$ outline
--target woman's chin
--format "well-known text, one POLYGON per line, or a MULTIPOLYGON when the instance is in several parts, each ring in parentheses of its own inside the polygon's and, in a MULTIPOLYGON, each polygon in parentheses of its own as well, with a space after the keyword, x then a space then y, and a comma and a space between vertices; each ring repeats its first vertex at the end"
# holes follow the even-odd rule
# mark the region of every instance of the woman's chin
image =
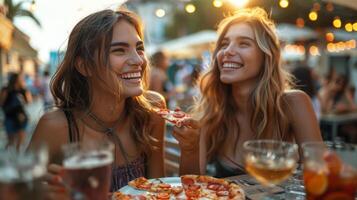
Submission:
POLYGON ((125 94, 126 97, 132 97, 139 96, 143 94, 143 89, 140 87, 136 88, 134 88, 126 89, 125 94))

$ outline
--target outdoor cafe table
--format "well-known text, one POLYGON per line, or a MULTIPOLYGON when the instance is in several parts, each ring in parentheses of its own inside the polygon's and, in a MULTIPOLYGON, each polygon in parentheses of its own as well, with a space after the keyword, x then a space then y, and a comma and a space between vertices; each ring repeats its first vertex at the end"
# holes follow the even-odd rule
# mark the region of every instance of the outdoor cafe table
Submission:
POLYGON ((331 130, 332 128, 330 140, 334 140, 336 137, 338 133, 338 129, 339 125, 345 124, 347 123, 356 122, 357 124, 357 112, 351 112, 353 113, 337 114, 328 114, 322 115, 320 119, 320 123, 323 124, 331 125, 331 130))
POLYGON ((251 176, 247 174, 229 177, 225 179, 233 181, 236 183, 240 186, 241 186, 245 193, 246 197, 247 200, 261 200, 265 197, 269 195, 269 197, 273 197, 274 200, 296 200, 297 198, 294 194, 298 195, 299 197, 304 199, 305 193, 304 191, 291 191, 288 195, 284 189, 284 187, 290 183, 284 182, 276 186, 271 187, 267 187, 262 185, 258 182, 251 176))

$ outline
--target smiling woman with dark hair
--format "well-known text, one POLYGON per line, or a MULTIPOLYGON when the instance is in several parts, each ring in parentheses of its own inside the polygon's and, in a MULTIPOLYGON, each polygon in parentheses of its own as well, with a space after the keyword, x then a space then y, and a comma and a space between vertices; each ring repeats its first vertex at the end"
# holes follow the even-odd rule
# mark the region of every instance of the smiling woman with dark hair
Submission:
MULTIPOLYGON (((48 145, 51 163, 61 164, 62 160, 61 146, 68 143, 91 140, 98 141, 107 137, 115 144, 112 185, 112 192, 129 183, 127 182, 141 176, 152 178, 164 176, 163 146, 164 132, 164 121, 151 111, 155 106, 165 108, 165 101, 161 95, 147 90, 148 63, 145 54, 142 27, 140 21, 132 12, 125 10, 114 11, 110 10, 104 10, 92 14, 84 18, 75 26, 70 35, 65 56, 51 82, 51 87, 57 110, 47 113, 41 118, 37 126, 30 145, 33 146, 44 140, 48 145)), ((52 173, 60 172, 60 166, 49 168, 52 173)))

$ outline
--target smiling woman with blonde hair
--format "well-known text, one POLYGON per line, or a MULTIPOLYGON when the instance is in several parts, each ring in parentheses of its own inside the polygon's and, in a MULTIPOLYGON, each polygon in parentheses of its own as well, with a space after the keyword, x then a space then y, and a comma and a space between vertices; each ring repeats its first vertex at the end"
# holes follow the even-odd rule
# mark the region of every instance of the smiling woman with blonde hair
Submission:
POLYGON ((181 173, 199 173, 204 174, 208 162, 216 163, 217 175, 221 177, 234 175, 239 173, 239 169, 243 163, 243 143, 248 140, 257 139, 272 139, 286 141, 295 141, 299 144, 305 141, 320 141, 321 139, 318 123, 313 111, 310 99, 303 91, 289 89, 290 76, 281 65, 280 44, 273 21, 269 19, 267 14, 262 8, 240 9, 235 15, 226 18, 219 24, 218 31, 219 35, 213 55, 210 69, 202 76, 200 84, 201 96, 194 109, 193 118, 185 119, 183 127, 174 129, 174 135, 178 140, 182 149, 181 166, 181 173), (189 163, 197 163, 191 167, 187 167, 189 163))

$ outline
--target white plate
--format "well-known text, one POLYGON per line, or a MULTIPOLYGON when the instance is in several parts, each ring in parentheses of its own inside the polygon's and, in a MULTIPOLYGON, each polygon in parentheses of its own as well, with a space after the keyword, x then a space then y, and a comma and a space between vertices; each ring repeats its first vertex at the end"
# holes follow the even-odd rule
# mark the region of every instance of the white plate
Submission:
MULTIPOLYGON (((154 179, 149 179, 149 182, 160 182, 161 179, 161 182, 169 184, 172 186, 182 186, 180 177, 166 177, 162 178, 154 179)), ((127 186, 122 187, 119 191, 125 194, 132 194, 134 195, 143 194, 147 192, 145 191, 135 189, 132 187, 127 185, 127 186)))

